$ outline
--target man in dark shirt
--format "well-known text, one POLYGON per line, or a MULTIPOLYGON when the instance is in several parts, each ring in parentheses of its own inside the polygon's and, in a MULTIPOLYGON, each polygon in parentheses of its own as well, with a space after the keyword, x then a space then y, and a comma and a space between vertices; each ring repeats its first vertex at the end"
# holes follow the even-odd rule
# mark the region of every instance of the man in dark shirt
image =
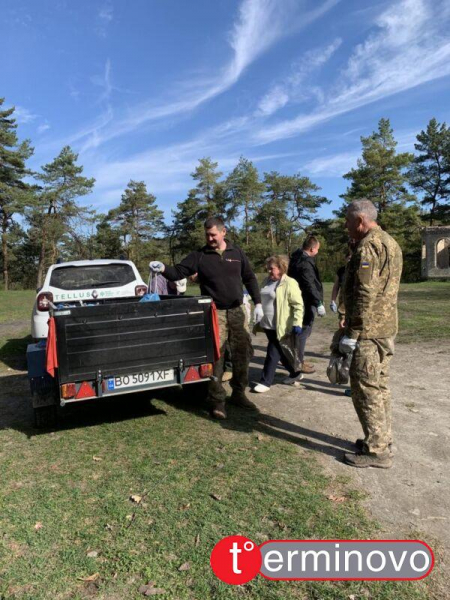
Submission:
POLYGON ((301 290, 304 304, 304 315, 302 328, 302 332, 297 338, 299 359, 302 365, 301 370, 305 373, 314 373, 315 369, 313 365, 304 361, 304 357, 306 342, 311 334, 316 311, 320 317, 325 316, 326 312, 323 303, 323 288, 319 272, 315 264, 315 259, 320 247, 320 241, 314 236, 310 235, 304 241, 302 247, 293 253, 289 264, 288 275, 297 281, 301 290))
POLYGON ((209 383, 208 395, 212 406, 211 413, 214 418, 226 419, 225 401, 226 393, 222 385, 225 348, 228 341, 231 353, 233 376, 230 384, 233 390, 230 402, 255 411, 256 407, 246 396, 244 391, 248 385, 248 370, 253 351, 246 314, 243 305, 243 284, 246 287, 255 305, 254 321, 259 322, 263 315, 259 287, 256 277, 244 252, 225 238, 226 230, 223 220, 217 216, 205 220, 206 245, 199 250, 192 252, 178 264, 172 267, 156 261, 149 263, 153 272, 161 272, 169 281, 176 281, 197 273, 201 293, 212 297, 218 310, 218 318, 220 331, 221 357, 214 365, 214 375, 217 380, 209 383))

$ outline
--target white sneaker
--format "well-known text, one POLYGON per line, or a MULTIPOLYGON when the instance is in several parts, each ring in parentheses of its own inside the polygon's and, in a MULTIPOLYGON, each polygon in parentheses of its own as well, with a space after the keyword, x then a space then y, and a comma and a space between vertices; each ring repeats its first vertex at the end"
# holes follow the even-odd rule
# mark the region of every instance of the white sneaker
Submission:
POLYGON ((270 390, 270 387, 264 385, 260 383, 253 388, 253 392, 260 393, 264 393, 270 390))
POLYGON ((303 378, 303 374, 301 373, 295 377, 288 377, 283 380, 283 384, 288 385, 296 386, 296 387, 300 385, 300 380, 304 379, 303 378))

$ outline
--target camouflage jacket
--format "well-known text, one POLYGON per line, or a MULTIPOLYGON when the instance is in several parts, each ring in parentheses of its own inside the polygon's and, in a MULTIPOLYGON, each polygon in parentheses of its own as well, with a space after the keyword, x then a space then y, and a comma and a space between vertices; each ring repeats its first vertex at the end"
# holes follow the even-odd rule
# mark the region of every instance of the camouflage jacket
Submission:
POLYGON ((369 231, 359 243, 347 267, 344 285, 344 293, 346 328, 346 335, 355 339, 367 339, 394 337, 398 330, 397 299, 402 267, 402 252, 397 242, 378 226, 369 231))

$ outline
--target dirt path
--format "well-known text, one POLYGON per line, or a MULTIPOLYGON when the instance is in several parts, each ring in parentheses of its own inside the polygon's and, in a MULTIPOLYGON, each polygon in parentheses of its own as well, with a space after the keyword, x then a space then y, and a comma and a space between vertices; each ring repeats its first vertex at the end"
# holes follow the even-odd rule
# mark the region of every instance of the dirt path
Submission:
MULTIPOLYGON (((313 453, 319 460, 325 471, 334 476, 343 475, 351 479, 350 485, 367 493, 365 504, 371 514, 384 527, 380 537, 396 539, 413 536, 429 543, 438 555, 439 570, 450 578, 450 370, 448 364, 450 342, 423 345, 398 345, 392 364, 393 413, 395 460, 392 470, 368 469, 355 469, 342 463, 343 452, 355 450, 352 443, 362 433, 350 398, 344 396, 343 387, 330 384, 326 377, 329 335, 321 332, 315 332, 310 339, 308 359, 315 363, 318 372, 303 379, 301 389, 276 384, 267 394, 251 395, 262 411, 257 427, 261 431, 297 444, 300 452, 306 455, 313 453)), ((1 379, 0 421, 3 427, 15 426, 17 420, 31 424, 32 419, 26 374, 14 365, 5 365, 1 379)), ((264 335, 258 335, 254 342, 256 353, 251 365, 250 380, 257 383, 264 358, 266 344, 264 335)), ((277 377, 281 383, 284 373, 281 369, 277 377)), ((447 598, 445 590, 442 596, 438 594, 436 598, 447 598)))
MULTIPOLYGON (((368 494, 366 505, 372 515, 382 524, 385 534, 397 539, 403 535, 417 536, 442 552, 440 558, 441 570, 450 573, 450 394, 449 343, 419 345, 398 345, 392 364, 391 384, 393 395, 394 448, 396 452, 393 468, 389 470, 373 469, 355 469, 342 463, 343 451, 354 450, 350 442, 361 436, 362 431, 351 401, 343 392, 343 387, 330 384, 326 376, 326 367, 328 363, 328 340, 326 334, 314 333, 310 339, 308 359, 315 363, 316 373, 304 378, 301 389, 291 389, 280 384, 273 386, 268 393, 251 396, 267 415, 269 427, 289 430, 289 435, 297 437, 304 452, 315 452, 328 473, 349 475, 356 486, 368 494)), ((256 355, 252 364, 251 379, 258 382, 265 346, 264 336, 257 336, 255 343, 256 355)))

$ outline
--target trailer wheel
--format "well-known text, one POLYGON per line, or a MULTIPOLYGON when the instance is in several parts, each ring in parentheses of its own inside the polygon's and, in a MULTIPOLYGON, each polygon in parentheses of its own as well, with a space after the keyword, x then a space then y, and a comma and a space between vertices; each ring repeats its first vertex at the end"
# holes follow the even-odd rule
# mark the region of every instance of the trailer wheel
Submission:
POLYGON ((201 402, 207 399, 208 391, 208 381, 204 381, 197 383, 182 385, 184 394, 189 400, 193 400, 201 402))
POLYGON ((44 407, 34 408, 34 421, 36 429, 52 429, 56 427, 57 421, 57 406, 46 406, 44 407))

